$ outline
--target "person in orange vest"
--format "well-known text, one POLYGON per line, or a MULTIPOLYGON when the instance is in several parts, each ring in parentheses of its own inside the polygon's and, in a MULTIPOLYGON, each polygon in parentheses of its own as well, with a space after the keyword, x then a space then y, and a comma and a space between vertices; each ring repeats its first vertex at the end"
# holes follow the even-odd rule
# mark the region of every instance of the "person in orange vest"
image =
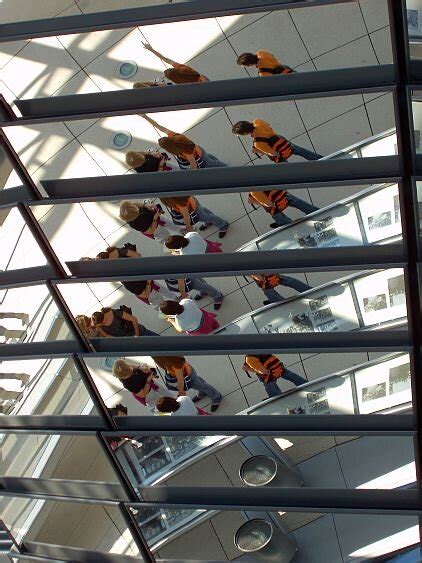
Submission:
POLYGON ((232 130, 234 134, 243 136, 248 135, 252 137, 253 141, 252 153, 259 155, 266 155, 272 162, 279 163, 287 162, 290 157, 294 154, 302 157, 307 160, 320 160, 323 156, 304 147, 294 144, 281 135, 275 132, 271 126, 266 122, 260 119, 255 119, 251 122, 245 121, 240 121, 234 124, 232 130))
POLYGON ((283 211, 288 207, 293 207, 307 214, 317 211, 319 208, 299 198, 284 190, 268 190, 264 191, 250 192, 248 198, 248 203, 252 205, 256 204, 260 206, 273 217, 273 221, 270 225, 271 228, 276 228, 287 224, 293 221, 283 211))
POLYGON ((293 288, 300 293, 312 289, 312 287, 298 279, 289 276, 277 274, 262 274, 252 274, 251 277, 255 282, 259 288, 263 290, 266 299, 263 303, 264 305, 284 301, 285 297, 281 296, 274 288, 280 285, 293 288))
POLYGON ((244 67, 250 67, 255 66, 257 69, 260 77, 270 76, 284 74, 288 74, 296 72, 290 67, 279 62, 273 54, 264 50, 259 50, 255 53, 242 53, 237 60, 237 64, 244 67))
POLYGON ((275 355, 269 354, 250 354, 245 356, 244 362, 242 369, 251 377, 248 372, 254 372, 257 376, 259 381, 263 384, 269 398, 283 394, 276 382, 281 378, 291 381, 294 385, 299 386, 308 383, 306 379, 288 369, 284 365, 275 355))

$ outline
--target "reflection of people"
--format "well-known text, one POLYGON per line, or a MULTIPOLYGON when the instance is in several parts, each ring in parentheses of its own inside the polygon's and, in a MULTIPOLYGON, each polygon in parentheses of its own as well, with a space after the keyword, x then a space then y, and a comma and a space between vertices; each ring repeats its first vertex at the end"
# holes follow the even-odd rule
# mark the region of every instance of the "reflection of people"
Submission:
POLYGON ((263 303, 265 305, 272 303, 284 301, 286 299, 278 293, 274 288, 280 285, 293 288, 300 293, 312 289, 312 287, 302 281, 290 276, 275 274, 271 274, 267 275, 262 273, 260 274, 252 274, 251 277, 255 282, 263 291, 266 299, 263 303))
POLYGON ((212 400, 211 411, 215 412, 219 407, 222 397, 220 392, 201 377, 197 373, 193 366, 188 363, 184 357, 178 356, 157 356, 152 358, 157 366, 165 371, 165 383, 167 388, 173 391, 177 391, 179 396, 184 396, 189 389, 193 389, 198 392, 192 400, 196 402, 207 396, 212 400))
POLYGON ((154 407, 156 400, 161 396, 168 395, 169 392, 155 380, 157 379, 156 371, 146 366, 135 366, 130 364, 123 359, 119 359, 114 362, 112 373, 118 379, 119 379, 124 388, 131 392, 134 398, 139 402, 145 406, 154 407))
POLYGON ((193 230, 195 224, 199 222, 203 223, 199 230, 203 230, 212 225, 217 226, 222 239, 227 232, 229 225, 228 221, 218 216, 208 209, 202 206, 196 198, 192 196, 185 196, 183 197, 161 197, 160 200, 167 208, 172 218, 174 224, 180 226, 185 226, 187 231, 193 230))
MULTIPOLYGON (((173 416, 195 416, 201 414, 198 410, 191 399, 187 396, 180 396, 176 398, 172 397, 162 397, 156 401, 156 408, 159 413, 168 415, 173 416)), ((206 415, 205 411, 201 411, 206 415)))
POLYGON ((267 190, 265 191, 249 192, 248 202, 252 205, 257 204, 263 208, 268 213, 272 216, 274 222, 270 224, 271 229, 279 226, 286 225, 292 221, 283 211, 288 207, 292 207, 298 209, 304 213, 308 214, 318 210, 318 208, 284 190, 267 190))
POLYGON ((297 386, 307 383, 307 380, 285 367, 283 363, 274 355, 270 354, 251 354, 246 356, 242 368, 247 373, 251 371, 255 373, 260 381, 263 385, 269 397, 273 397, 283 394, 277 384, 277 380, 282 377, 297 386))
POLYGON ((203 239, 197 232, 188 232, 185 236, 177 235, 172 235, 165 240, 165 247, 170 250, 173 255, 187 255, 211 253, 217 253, 222 252, 221 247, 221 243, 216 242, 203 239))
POLYGON ((164 150, 174 155, 177 161, 179 168, 183 170, 226 166, 228 165, 215 156, 205 151, 205 149, 197 145, 190 139, 186 136, 182 134, 176 133, 160 125, 154 120, 143 113, 142 116, 157 129, 168 136, 158 139, 159 146, 164 150))
POLYGON ((264 50, 259 50, 255 53, 242 53, 237 60, 237 64, 246 67, 255 66, 258 70, 259 77, 293 73, 295 71, 286 65, 281 64, 275 57, 274 55, 264 50))
POLYGON ((125 160, 128 165, 132 169, 139 173, 162 171, 170 171, 173 169, 167 163, 169 159, 167 153, 138 151, 130 151, 126 153, 125 160))
POLYGON ((169 64, 172 68, 164 70, 164 76, 176 84, 188 83, 205 82, 209 81, 209 79, 195 70, 191 67, 187 65, 178 63, 169 58, 164 56, 153 48, 151 45, 145 42, 143 44, 144 48, 155 55, 163 62, 169 64))
POLYGON ((195 301, 199 301, 208 295, 214 300, 214 309, 218 310, 221 306, 223 299, 223 294, 217 289, 208 283, 202 278, 187 278, 175 279, 171 278, 165 280, 168 288, 171 292, 180 294, 180 298, 187 298, 190 291, 195 290, 199 292, 194 298, 195 301))
POLYGON ((128 291, 136 296, 136 297, 147 305, 149 305, 158 310, 160 303, 167 299, 172 299, 173 295, 167 287, 156 281, 152 280, 136 280, 132 281, 128 280, 122 280, 121 283, 128 291))
POLYGON ((256 119, 251 122, 245 121, 239 121, 233 125, 232 132, 237 135, 248 135, 252 137, 253 141, 252 153, 259 155, 265 155, 272 161, 276 163, 285 163, 294 154, 302 157, 307 160, 317 160, 324 157, 320 154, 290 142, 286 138, 275 132, 268 123, 260 119, 256 119))
POLYGON ((145 236, 163 243, 170 235, 170 231, 177 232, 181 231, 164 217, 162 209, 158 206, 140 203, 133 201, 123 201, 120 205, 120 219, 126 222, 133 229, 140 232, 145 236))
MULTIPOLYGON (((6 340, 13 339, 19 339, 23 337, 26 333, 26 329, 9 329, 3 326, 0 326, 0 336, 4 336, 6 340)), ((0 315, 0 319, 8 319, 8 318, 21 320, 22 325, 29 325, 29 315, 25 313, 3 312, 0 315)))
POLYGON ((205 335, 215 330, 220 326, 216 319, 216 315, 198 307, 192 299, 182 299, 179 304, 177 301, 163 301, 160 306, 160 310, 166 320, 174 327, 177 332, 184 333, 191 335, 205 335))
POLYGON ((133 316, 130 307, 122 306, 118 309, 112 309, 108 307, 102 308, 101 311, 93 313, 91 319, 93 327, 98 331, 98 336, 103 337, 116 337, 139 336, 159 336, 158 334, 146 328, 138 322, 137 318, 133 316))

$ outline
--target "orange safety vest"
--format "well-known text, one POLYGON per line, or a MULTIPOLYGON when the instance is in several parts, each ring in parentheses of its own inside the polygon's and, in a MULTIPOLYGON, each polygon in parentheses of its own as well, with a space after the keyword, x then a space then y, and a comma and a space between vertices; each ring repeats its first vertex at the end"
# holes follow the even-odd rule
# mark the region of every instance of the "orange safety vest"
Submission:
POLYGON ((275 204, 275 207, 267 207, 254 196, 252 191, 250 193, 251 197, 260 205, 264 208, 266 212, 272 215, 283 211, 289 206, 289 202, 287 198, 288 191, 283 190, 269 190, 262 192, 268 197, 271 202, 275 204))
POLYGON ((255 147, 255 142, 264 142, 268 144, 273 150, 277 152, 279 156, 270 156, 271 159, 278 163, 279 162, 287 161, 293 153, 293 149, 291 143, 285 138, 280 135, 275 135, 268 137, 254 137, 253 143, 255 147))
POLYGON ((261 355, 254 355, 264 366, 269 372, 269 375, 265 375, 257 374, 259 379, 260 379, 266 383, 276 380, 282 376, 284 372, 284 366, 282 362, 274 355, 270 354, 263 354, 261 355))
POLYGON ((276 287, 280 284, 280 276, 275 274, 271 274, 267 276, 263 274, 259 275, 255 274, 252 274, 251 277, 260 288, 264 290, 276 287))

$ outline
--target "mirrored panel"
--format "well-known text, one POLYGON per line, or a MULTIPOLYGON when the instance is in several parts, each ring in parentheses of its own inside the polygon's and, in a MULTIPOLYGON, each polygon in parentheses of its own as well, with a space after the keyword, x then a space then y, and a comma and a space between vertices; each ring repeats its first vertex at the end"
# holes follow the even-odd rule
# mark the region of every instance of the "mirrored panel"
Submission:
POLYGON ((51 358, 49 359, 24 359, 6 360, 1 362, 0 385, 0 409, 3 414, 15 415, 77 415, 81 414, 92 415, 98 415, 87 389, 81 378, 78 367, 71 358, 51 358))
MULTIPOLYGON (((127 89, 138 82, 147 87, 257 76, 259 72, 263 77, 292 71, 305 72, 335 68, 358 67, 391 63, 392 58, 387 4, 386 0, 381 0, 374 11, 367 2, 361 7, 355 3, 324 6, 309 6, 296 9, 237 14, 214 18, 207 18, 85 33, 80 33, 6 43, 0 49, 4 87, 11 97, 26 98, 127 89), (238 62, 239 56, 249 54, 238 62)), ((167 0, 78 0, 74 3, 64 0, 45 2, 40 11, 23 2, 3 1, 2 13, 4 22, 59 16, 68 16, 146 6, 166 5, 167 0)))
POLYGON ((184 508, 144 508, 140 505, 133 509, 141 530, 145 533, 156 557, 165 558, 194 558, 199 561, 214 560, 224 561, 250 559, 257 562, 274 561, 285 563, 298 559, 313 563, 321 561, 345 562, 355 559, 365 561, 418 542, 417 517, 365 514, 327 514, 295 512, 232 511, 188 510, 184 508))
POLYGON ((102 398, 113 416, 198 416, 243 414, 248 415, 284 415, 398 413, 412 409, 412 397, 409 360, 408 354, 400 352, 389 354, 361 352, 357 353, 285 354, 275 351, 271 354, 261 354, 253 352, 243 355, 157 356, 141 356, 84 358, 102 398))
POLYGON ((1 322, 0 333, 3 343, 18 343, 38 341, 67 340, 72 339, 72 335, 60 311, 52 298, 47 286, 43 285, 34 285, 30 286, 1 290, 0 318, 1 322))
MULTIPOLYGON (((42 543, 98 551, 100 557, 100 553, 112 553, 133 556, 143 561, 135 542, 118 506, 46 500, 36 500, 14 497, 0 497, 0 505, 3 519, 17 541, 31 542, 30 552, 35 552, 38 543, 42 543)), ((42 555, 42 546, 38 546, 37 554, 42 555)))

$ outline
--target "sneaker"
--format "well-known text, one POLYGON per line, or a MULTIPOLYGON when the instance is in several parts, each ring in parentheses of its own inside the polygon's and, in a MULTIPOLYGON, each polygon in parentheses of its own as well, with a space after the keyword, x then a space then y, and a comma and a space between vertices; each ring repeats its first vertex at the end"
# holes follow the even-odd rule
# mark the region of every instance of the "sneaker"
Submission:
POLYGON ((272 303, 272 301, 268 300, 264 300, 263 303, 263 305, 268 305, 272 303))
POLYGON ((225 237, 228 231, 228 227, 226 230, 223 230, 219 231, 218 236, 221 239, 225 237))
POLYGON ((202 299, 207 296, 207 294, 203 292, 199 293, 194 297, 195 302, 196 301, 198 301, 202 299))
POLYGON ((280 225, 277 224, 279 223, 274 222, 269 225, 271 229, 272 228, 276 228, 280 226, 280 225))
POLYGON ((196 403, 197 402, 198 402, 205 398, 206 395, 202 395, 202 396, 198 394, 197 394, 193 397, 192 398, 192 402, 196 403))
POLYGON ((223 299, 219 302, 214 303, 214 310, 216 310, 216 311, 220 309, 222 305, 223 301, 223 299))
POLYGON ((215 403, 211 404, 210 409, 211 412, 213 413, 217 411, 221 403, 221 399, 218 403, 215 403))
POLYGON ((203 231, 210 227, 211 226, 213 225, 210 223, 206 224, 208 223, 204 223, 199 227, 199 231, 203 231))

